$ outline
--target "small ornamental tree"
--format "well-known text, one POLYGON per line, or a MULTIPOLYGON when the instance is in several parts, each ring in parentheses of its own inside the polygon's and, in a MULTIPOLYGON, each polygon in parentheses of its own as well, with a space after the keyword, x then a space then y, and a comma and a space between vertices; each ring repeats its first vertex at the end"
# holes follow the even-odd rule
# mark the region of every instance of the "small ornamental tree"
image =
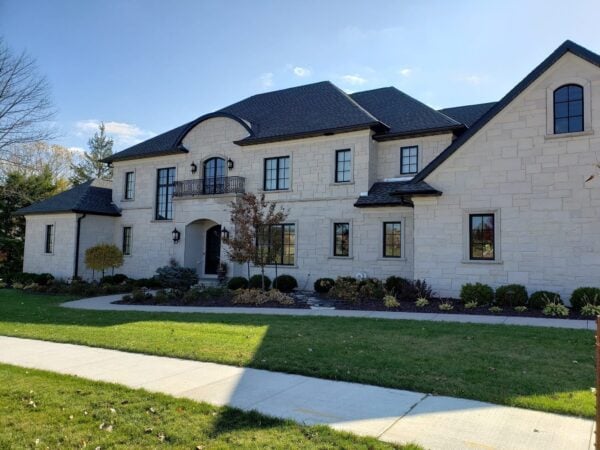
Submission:
POLYGON ((248 278, 250 278, 249 262, 261 268, 262 286, 264 291, 264 270, 265 266, 276 262, 276 249, 271 234, 271 226, 280 224, 288 217, 288 212, 274 202, 265 201, 264 193, 259 197, 252 193, 246 193, 239 199, 231 203, 231 214, 230 219, 235 229, 233 236, 227 237, 223 241, 227 247, 227 254, 229 259, 240 264, 248 263, 248 278))
POLYGON ((94 271, 101 271, 103 277, 104 277, 106 269, 111 268, 114 274, 114 267, 121 267, 123 264, 123 255, 119 248, 111 244, 98 244, 98 245, 88 248, 85 253, 85 263, 88 268, 94 271))

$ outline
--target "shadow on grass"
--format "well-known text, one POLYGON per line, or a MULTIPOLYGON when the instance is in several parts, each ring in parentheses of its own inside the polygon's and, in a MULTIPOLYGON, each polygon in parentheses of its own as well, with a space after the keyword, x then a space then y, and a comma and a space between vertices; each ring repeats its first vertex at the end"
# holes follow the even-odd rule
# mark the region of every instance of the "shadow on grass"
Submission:
MULTIPOLYGON (((335 380, 341 380, 406 390, 473 399, 495 403, 590 417, 594 415, 594 401, 589 389, 594 383, 594 335, 589 331, 508 326, 345 318, 181 313, 161 313, 77 310, 58 307, 65 298, 0 291, 0 334, 36 338, 228 364, 335 380)), ((242 377, 237 386, 246 381, 242 377)))

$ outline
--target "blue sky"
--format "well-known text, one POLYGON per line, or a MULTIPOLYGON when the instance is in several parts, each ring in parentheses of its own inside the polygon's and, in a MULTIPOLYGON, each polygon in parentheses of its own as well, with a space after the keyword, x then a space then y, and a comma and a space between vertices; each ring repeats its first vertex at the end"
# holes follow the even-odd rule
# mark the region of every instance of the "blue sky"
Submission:
POLYGON ((348 92, 392 85, 436 108, 497 100, 567 38, 600 53, 600 1, 568 1, 545 0, 374 2, 364 0, 194 1, 110 0, 94 1, 72 0, 0 0, 0 35, 15 52, 25 50, 38 61, 39 70, 49 79, 58 113, 56 119, 60 135, 55 142, 70 147, 84 147, 101 119, 115 140, 115 151, 256 93, 329 79, 348 92))

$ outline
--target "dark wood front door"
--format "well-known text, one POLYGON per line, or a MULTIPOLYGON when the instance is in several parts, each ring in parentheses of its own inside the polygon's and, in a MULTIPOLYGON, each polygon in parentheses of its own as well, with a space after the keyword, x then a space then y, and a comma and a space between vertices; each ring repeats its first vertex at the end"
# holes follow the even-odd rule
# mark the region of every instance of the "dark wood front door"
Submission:
POLYGON ((221 240, 221 225, 215 225, 207 230, 206 235, 205 258, 205 268, 204 270, 205 274, 217 274, 217 271, 220 260, 221 240))

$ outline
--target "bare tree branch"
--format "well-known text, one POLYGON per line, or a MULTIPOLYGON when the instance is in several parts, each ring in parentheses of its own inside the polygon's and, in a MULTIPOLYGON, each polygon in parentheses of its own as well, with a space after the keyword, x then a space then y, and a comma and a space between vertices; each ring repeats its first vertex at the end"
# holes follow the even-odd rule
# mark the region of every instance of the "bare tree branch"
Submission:
MULTIPOLYGON (((4 43, 0 38, 0 160, 10 160, 9 149, 13 146, 47 140, 54 137, 54 132, 49 122, 53 117, 55 113, 49 94, 50 90, 47 80, 39 74, 34 60, 25 53, 15 56, 4 43)), ((19 162, 11 160, 14 164, 19 162)))

